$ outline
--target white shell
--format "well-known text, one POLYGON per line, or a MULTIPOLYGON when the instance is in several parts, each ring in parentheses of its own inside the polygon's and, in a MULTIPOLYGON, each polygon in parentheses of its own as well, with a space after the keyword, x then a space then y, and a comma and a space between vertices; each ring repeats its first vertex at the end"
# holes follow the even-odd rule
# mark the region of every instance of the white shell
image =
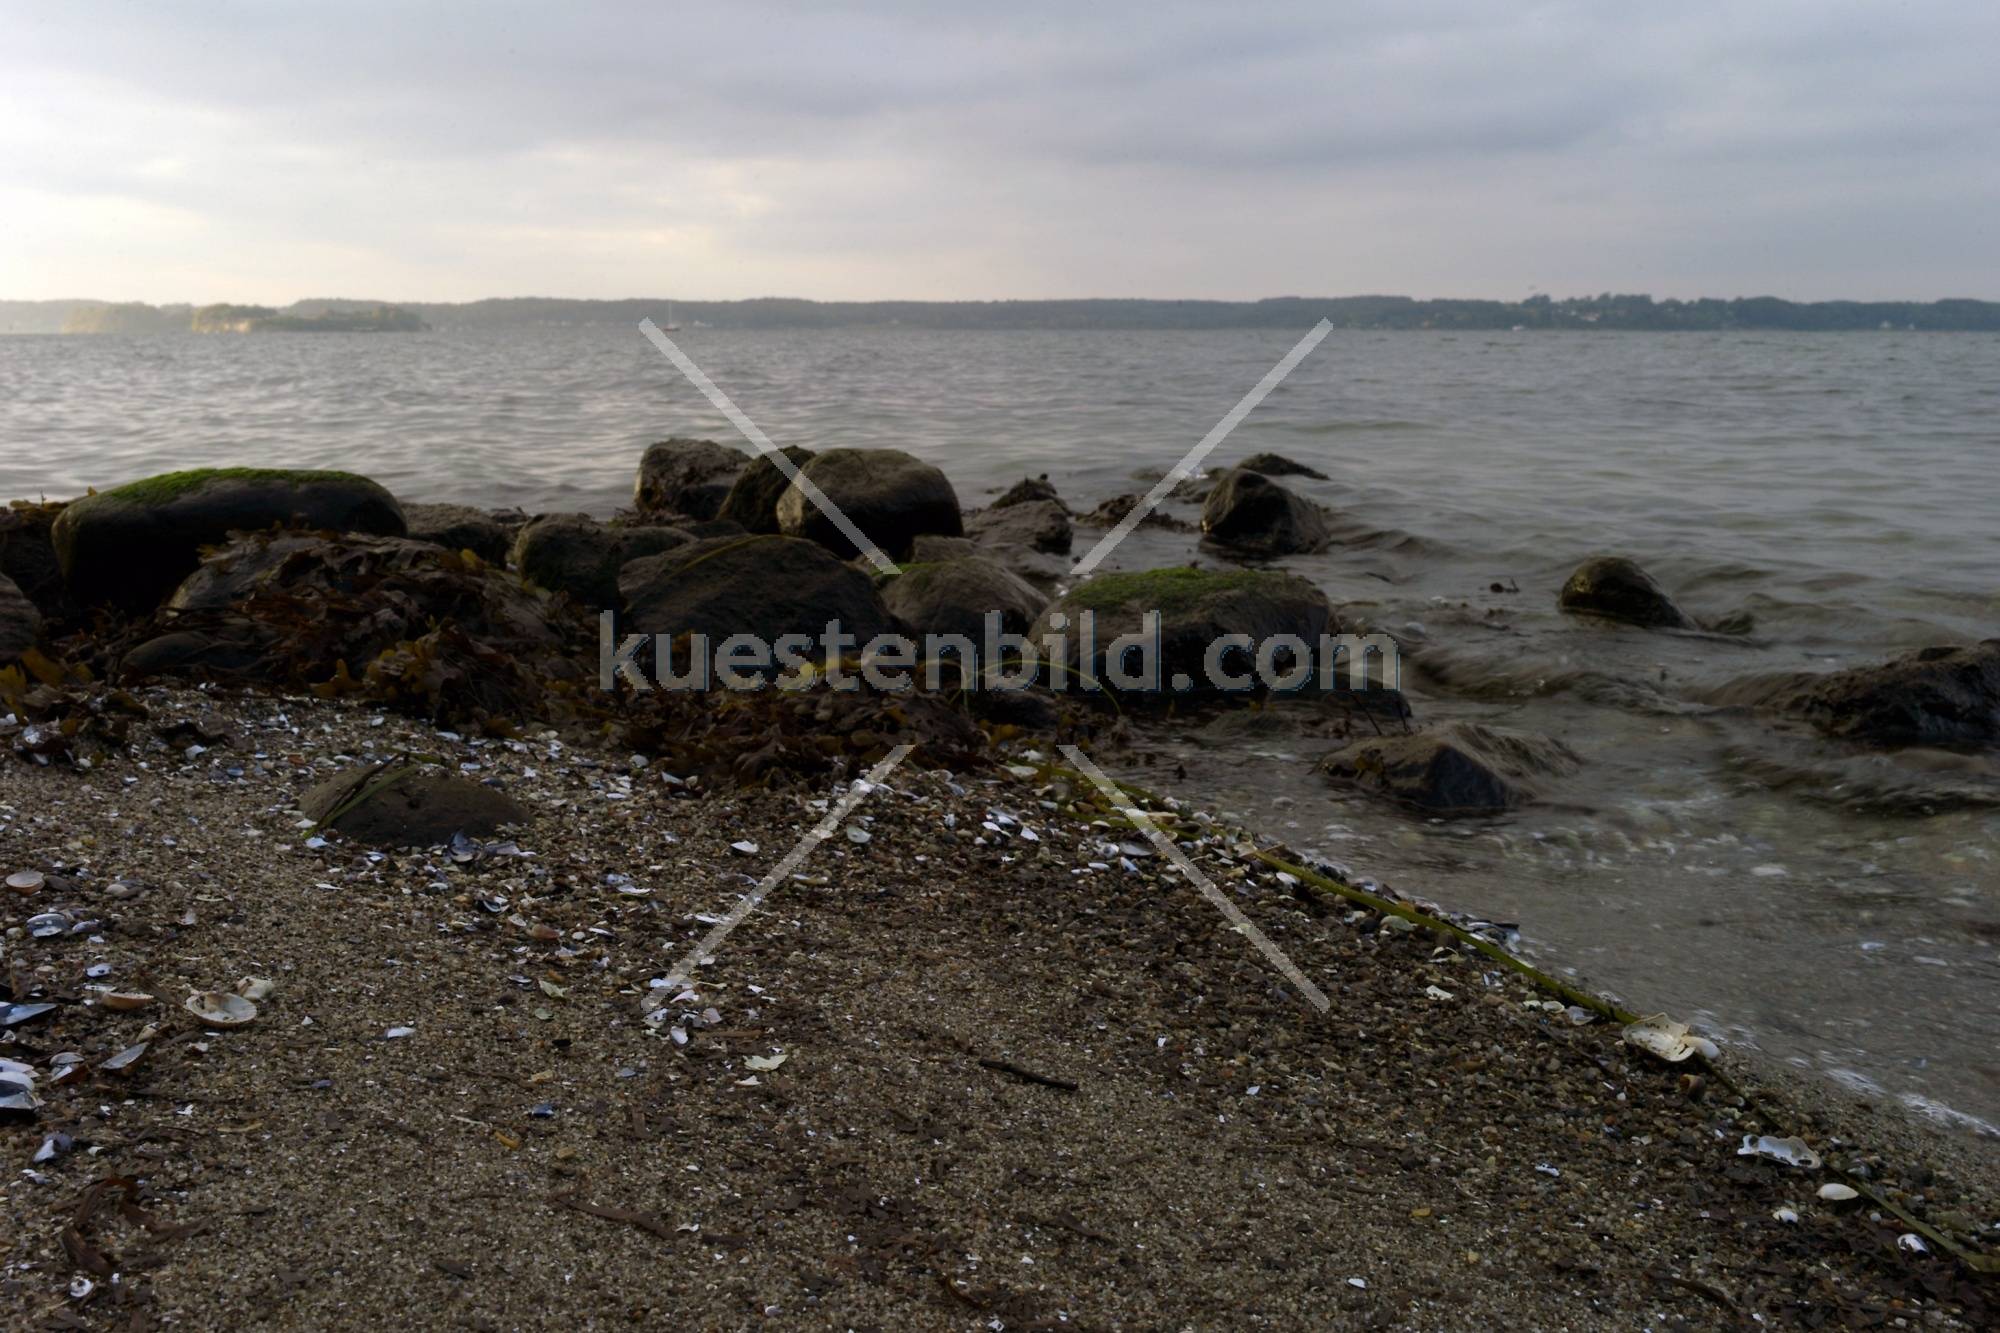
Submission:
POLYGON ((209 1026, 220 1028, 235 1028, 247 1025, 257 1017, 257 1010, 254 1004, 241 996, 224 992, 212 991, 190 995, 184 1006, 209 1026))
POLYGON ((275 989, 275 983, 267 978, 245 976, 236 985, 235 990, 238 995, 253 1002, 264 1000, 270 996, 275 989))
POLYGON ((1844 1202, 1853 1200, 1859 1197, 1858 1191, 1842 1183, 1828 1183, 1817 1190, 1817 1196, 1822 1200, 1830 1202, 1844 1202))
POLYGON ((1687 1025, 1673 1020, 1664 1014, 1657 1014, 1642 1019, 1626 1027, 1622 1035, 1627 1044, 1669 1063, 1680 1063, 1696 1053, 1711 1060, 1719 1053, 1715 1043, 1691 1033, 1687 1025))
POLYGON ((1736 1155, 1762 1157, 1791 1166, 1815 1169, 1821 1165, 1821 1158, 1799 1137, 1780 1138, 1768 1135, 1758 1136, 1745 1135, 1736 1155))
POLYGON ((98 998, 98 1004, 107 1009, 117 1011, 129 1011, 144 1008, 156 1002, 154 995, 141 992, 129 992, 105 991, 98 998))

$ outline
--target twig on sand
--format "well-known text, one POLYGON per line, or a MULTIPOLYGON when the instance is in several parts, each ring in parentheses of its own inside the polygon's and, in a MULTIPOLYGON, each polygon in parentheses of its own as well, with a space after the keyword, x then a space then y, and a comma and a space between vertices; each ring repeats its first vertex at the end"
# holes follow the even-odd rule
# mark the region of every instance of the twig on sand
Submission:
POLYGON ((675 1233, 657 1218, 630 1210, 593 1203, 580 1197, 576 1191, 549 1195, 548 1202, 553 1205, 566 1208, 606 1220, 625 1223, 639 1228, 665 1240, 672 1240, 675 1233))
POLYGON ((1007 1074, 1031 1083, 1072 1092, 1079 1091, 1079 1084, 1073 1081, 1033 1071, 1009 1061, 990 1058, 981 1058, 977 1061, 982 1068, 1007 1074))

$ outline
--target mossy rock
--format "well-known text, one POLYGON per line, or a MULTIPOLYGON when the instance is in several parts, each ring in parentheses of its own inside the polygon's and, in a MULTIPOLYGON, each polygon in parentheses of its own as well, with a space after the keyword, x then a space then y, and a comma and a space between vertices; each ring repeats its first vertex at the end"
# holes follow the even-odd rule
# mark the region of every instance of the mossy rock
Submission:
POLYGON ((605 525, 584 514, 558 514, 540 518, 520 530, 511 553, 522 577, 549 591, 565 593, 590 612, 620 608, 619 577, 624 566, 635 560, 679 548, 695 540, 688 532, 671 526, 605 525))
MULTIPOLYGON (((734 521, 748 534, 775 534, 780 530, 777 515, 777 504, 791 484, 791 474, 778 466, 769 455, 760 455, 741 471, 716 513, 716 518, 734 521)), ((814 451, 792 445, 781 451, 794 470, 802 468, 815 457, 814 451)))
POLYGON ((746 454, 713 441, 676 437, 650 445, 642 457, 634 486, 634 507, 643 515, 655 517, 684 516, 695 519, 713 519, 750 460, 746 454))
POLYGON ((1410 734, 1380 736, 1352 742, 1322 759, 1318 769, 1335 783, 1370 794, 1429 817, 1457 817, 1501 814, 1537 799, 1537 781, 1571 773, 1580 765, 1576 754, 1556 740, 1465 722, 1457 722, 1410 734))
POLYGON ((1047 599, 1030 585, 990 559, 970 557, 904 567, 899 576, 885 581, 881 591, 885 605, 917 636, 959 634, 982 646, 987 613, 999 613, 1002 632, 1019 635, 1028 631, 1047 599))
MULTIPOLYGON (((900 450, 840 448, 817 454, 802 470, 802 475, 856 528, 892 560, 904 558, 919 534, 963 535, 963 520, 958 498, 944 472, 900 450)), ((818 542, 847 559, 859 552, 834 521, 797 484, 787 488, 778 502, 776 513, 781 533, 818 542)))
POLYGON ((1236 468, 1221 474, 1207 494, 1200 525, 1207 541, 1259 559, 1321 550, 1331 540, 1328 525, 1321 507, 1257 472, 1236 468))
POLYGON ((711 648, 733 634, 752 634, 770 645, 786 635, 805 634, 817 642, 831 621, 839 621, 842 630, 861 642, 896 628, 869 575, 837 558, 816 543, 774 534, 712 539, 628 563, 619 576, 619 591, 628 612, 620 632, 675 636, 694 632, 707 635, 711 648))
POLYGON ((504 566, 507 562, 516 531, 483 510, 458 504, 413 504, 404 506, 409 536, 412 540, 434 544, 454 552, 469 551, 488 564, 504 566))
POLYGON ((320 826, 369 846, 434 846, 450 842, 454 835, 485 836, 529 819, 528 809, 503 792, 438 769, 409 764, 384 766, 364 765, 346 770, 310 789, 300 801, 302 812, 320 826))
POLYGON ((400 537, 408 530, 402 508, 388 491, 367 478, 344 472, 249 468, 186 470, 143 479, 75 501, 64 509, 52 525, 51 538, 68 590, 80 604, 109 604, 137 613, 154 607, 196 568, 202 548, 222 543, 231 532, 259 530, 294 523, 314 529, 400 537))
POLYGON ((1584 614, 1649 628, 1696 629, 1696 624, 1648 573, 1627 557, 1607 556, 1592 558, 1576 569, 1559 592, 1558 603, 1562 611, 1584 614))

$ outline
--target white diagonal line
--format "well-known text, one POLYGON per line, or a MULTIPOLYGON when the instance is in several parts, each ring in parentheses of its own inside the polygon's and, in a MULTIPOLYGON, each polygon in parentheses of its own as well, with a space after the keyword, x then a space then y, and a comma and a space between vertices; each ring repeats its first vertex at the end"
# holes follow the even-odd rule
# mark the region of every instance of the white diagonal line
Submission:
POLYGON ((672 996, 691 980, 694 971, 735 928, 837 828, 847 815, 880 785, 889 773, 912 752, 914 745, 907 742, 894 748, 841 796, 825 817, 746 895, 685 954, 665 978, 665 986, 654 990, 645 1007, 650 1011, 671 1002, 672 996))
POLYGON ((760 456, 767 457, 880 573, 893 577, 900 572, 898 567, 803 473, 719 387, 648 317, 639 322, 641 331, 724 416, 744 435, 760 456))
POLYGON ((1194 448, 1069 571, 1069 578, 1079 578, 1091 572, 1144 518, 1219 445, 1276 386, 1282 382, 1331 330, 1330 320, 1322 319, 1196 444, 1194 448))
POLYGON ((1129 801, 1113 782, 1073 744, 1057 747, 1083 773, 1118 810, 1129 818, 1146 836, 1258 950, 1322 1013, 1330 1010, 1330 1000, 1301 971, 1288 955, 1251 922, 1144 812, 1129 801))

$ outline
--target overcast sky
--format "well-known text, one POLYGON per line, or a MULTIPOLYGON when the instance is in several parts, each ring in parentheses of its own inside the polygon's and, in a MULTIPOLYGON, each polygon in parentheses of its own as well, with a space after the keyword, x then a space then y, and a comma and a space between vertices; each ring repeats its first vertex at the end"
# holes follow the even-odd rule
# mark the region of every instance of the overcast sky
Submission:
POLYGON ((885 4, 854 10, 728 1, 705 5, 481 4, 0 1, 0 297, 284 302, 309 295, 454 300, 497 295, 882 298, 1403 294, 1520 297, 1532 292, 2000 298, 2000 6, 1996 0, 1617 0, 1252 3, 885 4))

